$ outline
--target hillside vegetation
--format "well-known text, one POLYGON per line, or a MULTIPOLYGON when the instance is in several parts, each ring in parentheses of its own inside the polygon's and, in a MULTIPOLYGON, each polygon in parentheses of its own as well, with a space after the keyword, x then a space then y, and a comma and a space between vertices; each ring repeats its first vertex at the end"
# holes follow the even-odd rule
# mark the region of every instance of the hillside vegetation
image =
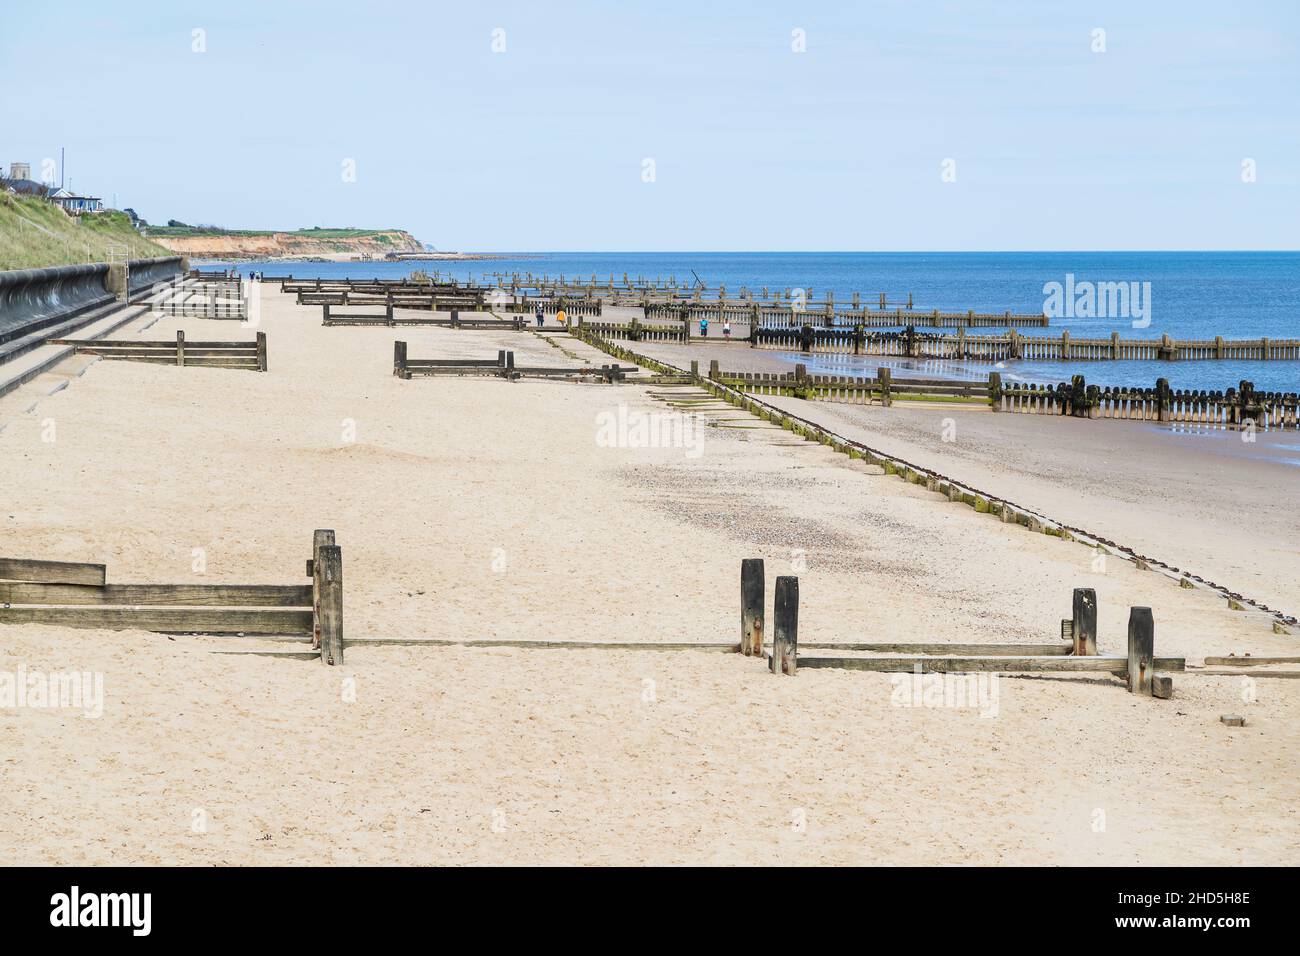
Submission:
POLYGON ((52 204, 40 199, 0 193, 0 270, 24 269, 108 261, 114 247, 125 247, 127 259, 173 256, 171 251, 140 236, 132 226, 126 214, 114 211, 71 217, 52 204))
POLYGON ((382 258, 390 253, 422 251, 423 247, 413 236, 403 230, 374 230, 347 228, 316 228, 282 232, 225 229, 177 224, 165 227, 149 226, 146 230, 151 239, 179 254, 195 259, 246 260, 332 258, 382 258))

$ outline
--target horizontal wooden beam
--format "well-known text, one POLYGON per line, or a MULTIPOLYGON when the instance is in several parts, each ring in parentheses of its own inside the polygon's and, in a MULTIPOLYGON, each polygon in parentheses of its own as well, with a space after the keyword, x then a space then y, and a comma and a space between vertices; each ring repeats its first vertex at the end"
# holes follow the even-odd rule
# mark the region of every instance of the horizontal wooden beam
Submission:
POLYGON ((348 647, 378 646, 512 648, 598 650, 642 650, 663 651, 688 650, 739 653, 739 643, 670 642, 600 642, 578 641, 502 640, 487 639, 477 640, 422 639, 414 638, 376 638, 346 641, 348 647))
POLYGON ((100 564, 76 563, 22 559, 0 558, 0 580, 47 583, 52 584, 71 584, 101 586, 106 582, 106 565, 100 564))
POLYGON ((290 586, 266 585, 178 585, 118 584, 99 586, 33 583, 0 583, 0 603, 20 605, 84 605, 254 607, 311 607, 312 591, 310 585, 290 586))
POLYGON ((134 629, 163 632, 224 634, 247 633, 292 634, 309 633, 312 626, 312 615, 310 610, 274 610, 93 607, 0 607, 0 624, 42 624, 78 628, 92 628, 116 630, 134 629))
POLYGON ((1073 649, 1069 642, 1056 642, 1041 644, 1020 644, 1016 643, 998 644, 964 643, 882 643, 800 642, 799 649, 858 651, 882 653, 951 656, 1012 656, 1029 657, 1070 655, 1073 649))
POLYGON ((1264 666, 1280 664, 1300 664, 1300 656, 1264 657, 1231 657, 1207 657, 1203 660, 1206 666, 1219 666, 1242 667, 1264 666))
MULTIPOLYGON (((1128 662, 1124 657, 862 657, 820 657, 799 655, 798 668, 827 668, 887 672, 909 672, 918 667, 924 673, 967 672, 1061 672, 1122 674, 1127 672, 1128 662)), ((1183 671, 1186 665, 1183 658, 1157 658, 1152 666, 1155 671, 1183 671)))

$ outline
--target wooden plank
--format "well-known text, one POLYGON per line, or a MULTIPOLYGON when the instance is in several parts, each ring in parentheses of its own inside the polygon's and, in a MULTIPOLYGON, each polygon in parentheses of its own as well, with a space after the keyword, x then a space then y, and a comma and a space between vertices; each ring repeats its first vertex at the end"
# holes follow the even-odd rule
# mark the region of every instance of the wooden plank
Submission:
POLYGON ((103 586, 106 581, 106 566, 101 564, 76 563, 20 559, 0 558, 0 579, 51 584, 72 584, 96 586, 103 586))
MULTIPOLYGON (((1252 679, 1261 678, 1300 679, 1300 670, 1286 670, 1272 671, 1264 670, 1262 671, 1253 671, 1249 674, 1252 679)), ((1238 677, 1243 676, 1241 670, 1226 668, 1206 668, 1186 672, 1192 676, 1233 676, 1238 677)))
POLYGON ((795 676, 797 668, 797 640, 799 591, 797 576, 781 576, 776 579, 774 603, 773 653, 770 659, 770 666, 773 673, 795 676))
POLYGON ((488 639, 463 639, 374 638, 347 641, 347 647, 369 646, 430 647, 451 647, 521 649, 664 651, 679 651, 684 650, 731 653, 739 653, 738 643, 688 642, 612 642, 488 639))
POLYGON ((1223 657, 1207 657, 1203 660, 1206 666, 1219 666, 1246 667, 1265 666, 1279 664, 1300 664, 1300 657, 1294 656, 1268 657, 1239 657, 1235 656, 1223 657))
POLYGON ((742 559, 741 574, 741 634, 740 647, 741 653, 747 656, 761 656, 763 651, 764 604, 765 598, 765 572, 763 559, 759 558, 742 559))
POLYGON ((896 654, 987 657, 1002 656, 1036 657, 1043 656, 1067 656, 1073 652, 1073 645, 1067 642, 1040 644, 1019 643, 997 644, 967 643, 881 643, 801 642, 799 646, 804 649, 856 651, 896 654))
MULTIPOLYGON (((1128 658, 1102 656, 1086 657, 815 657, 804 655, 798 659, 799 668, 827 668, 887 672, 909 672, 919 667, 922 673, 975 672, 1012 672, 1112 673, 1120 676, 1128 671, 1128 658)), ((1152 669, 1156 671, 1185 671, 1185 658, 1159 658, 1154 660, 1152 669)))
POLYGON ((0 582, 0 603, 42 605, 186 606, 195 607, 310 607, 312 603, 312 590, 310 586, 249 585, 125 584, 94 586, 59 584, 0 582))
POLYGON ((0 624, 34 623, 77 628, 132 629, 166 632, 221 633, 259 633, 286 634, 309 633, 311 626, 311 611, 305 610, 261 609, 257 610, 235 609, 224 610, 210 609, 96 607, 22 607, 0 608, 0 624))
POLYGON ((339 546, 330 544, 320 548, 316 563, 320 579, 320 595, 321 658, 324 663, 331 665, 341 665, 344 659, 342 567, 341 550, 339 546))

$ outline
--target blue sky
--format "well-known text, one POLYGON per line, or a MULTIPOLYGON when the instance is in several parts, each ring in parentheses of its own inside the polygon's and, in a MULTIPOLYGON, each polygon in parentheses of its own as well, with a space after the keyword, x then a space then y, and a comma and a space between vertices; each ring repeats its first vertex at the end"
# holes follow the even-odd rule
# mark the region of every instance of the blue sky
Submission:
POLYGON ((1280 2, 719 3, 683 2, 458 3, 136 2, 10 3, 0 21, 0 164, 56 158, 64 145, 71 184, 148 217, 247 228, 346 226, 405 228, 443 250, 823 250, 1300 249, 1300 3, 1280 2), (1254 160, 1257 181, 1242 182, 1242 161, 1254 160), (793 52, 794 30, 804 30, 806 52, 793 52), (1105 30, 1105 52, 1093 52, 1095 29, 1105 30), (946 159, 955 160, 955 182, 942 179, 946 159), (504 53, 492 50, 497 29, 504 30, 504 53), (193 52, 198 29, 207 50, 193 52))

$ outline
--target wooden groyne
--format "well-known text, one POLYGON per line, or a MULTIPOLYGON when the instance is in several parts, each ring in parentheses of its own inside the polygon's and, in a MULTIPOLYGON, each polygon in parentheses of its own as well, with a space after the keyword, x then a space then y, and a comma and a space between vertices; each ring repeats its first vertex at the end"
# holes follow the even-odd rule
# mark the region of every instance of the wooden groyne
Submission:
POLYGON ((733 343, 774 351, 996 362, 1010 360, 1099 361, 1181 361, 1198 360, 1280 361, 1300 359, 1300 339, 1251 339, 1175 340, 1166 334, 1157 339, 1123 339, 1117 331, 1105 339, 1076 339, 1067 331, 1053 337, 1021 335, 1013 329, 1001 334, 967 334, 963 328, 952 334, 924 332, 911 327, 896 331, 869 331, 861 325, 853 328, 820 328, 808 325, 793 329, 752 326, 729 340, 715 334, 701 340, 686 321, 671 325, 634 322, 584 322, 584 327, 607 339, 634 341, 733 343))
POLYGON ((187 341, 183 331, 177 331, 175 341, 157 340, 93 340, 51 339, 48 344, 74 347, 75 353, 93 355, 112 360, 121 360, 178 366, 231 368, 267 372, 267 333, 257 331, 255 341, 187 341))
POLYGON ((134 629, 165 633, 247 635, 289 635, 311 640, 325 664, 343 664, 342 595, 342 558, 333 530, 314 531, 312 557, 305 563, 310 585, 108 584, 105 565, 38 560, 0 558, 0 624, 32 623, 77 628, 134 629))

